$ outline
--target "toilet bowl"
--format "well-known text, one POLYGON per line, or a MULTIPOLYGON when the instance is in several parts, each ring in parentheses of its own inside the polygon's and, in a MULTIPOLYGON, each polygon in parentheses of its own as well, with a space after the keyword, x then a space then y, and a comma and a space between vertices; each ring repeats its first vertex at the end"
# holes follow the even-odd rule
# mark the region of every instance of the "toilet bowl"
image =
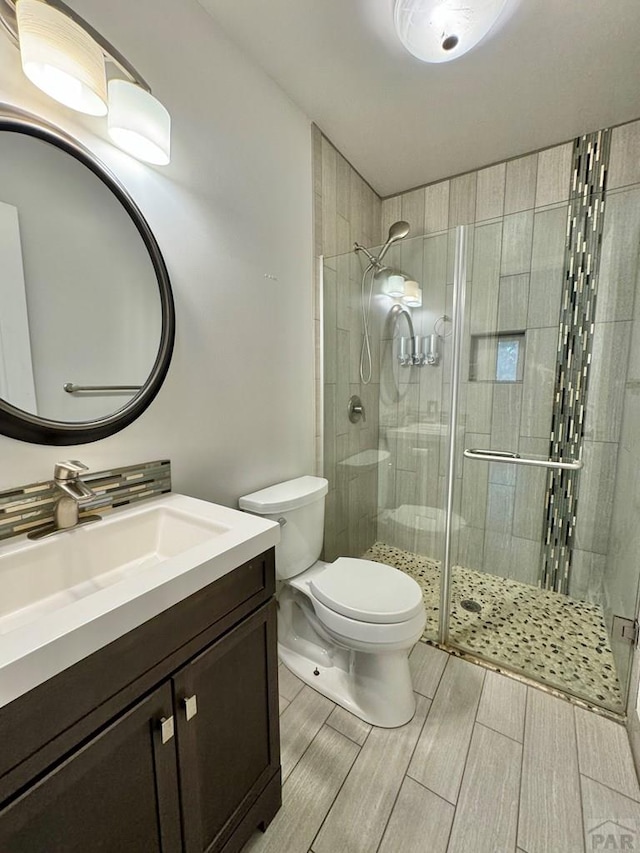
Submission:
POLYGON ((276 548, 276 566, 278 610, 278 650, 280 660, 303 681, 344 708, 372 725, 394 728, 408 722, 416 711, 408 660, 409 651, 422 635, 426 621, 421 589, 413 579, 393 567, 367 560, 345 557, 326 563, 318 559, 322 546, 325 496, 329 486, 324 478, 300 477, 243 497, 239 502, 241 509, 279 521, 282 528, 281 542, 276 548))

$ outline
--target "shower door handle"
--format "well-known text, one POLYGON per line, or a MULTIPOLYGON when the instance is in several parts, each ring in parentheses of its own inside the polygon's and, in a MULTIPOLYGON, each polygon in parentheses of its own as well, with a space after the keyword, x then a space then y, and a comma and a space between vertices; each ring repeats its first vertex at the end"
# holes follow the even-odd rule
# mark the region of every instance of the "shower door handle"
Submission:
POLYGON ((545 460, 523 457, 516 453, 511 451, 488 450, 482 449, 465 449, 463 453, 465 458, 480 460, 488 462, 495 462, 563 470, 580 470, 583 466, 582 460, 576 460, 568 462, 564 462, 551 460, 545 460))

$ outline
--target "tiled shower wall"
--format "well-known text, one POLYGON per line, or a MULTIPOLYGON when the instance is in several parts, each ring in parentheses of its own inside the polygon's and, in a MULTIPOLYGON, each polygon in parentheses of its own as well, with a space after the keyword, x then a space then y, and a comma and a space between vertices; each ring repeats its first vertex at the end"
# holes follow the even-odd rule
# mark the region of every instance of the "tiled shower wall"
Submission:
MULTIPOLYGON (((612 350, 610 371, 601 377, 603 400, 598 417, 591 419, 592 440, 613 440, 617 450, 617 459, 607 460, 610 467, 600 475, 609 483, 603 499, 614 506, 607 544, 608 558, 593 568, 604 573, 605 611, 610 628, 613 613, 633 620, 636 615, 636 596, 640 566, 640 487, 637 479, 640 468, 640 298, 637 293, 640 286, 640 121, 613 130, 608 199, 602 250, 601 278, 610 281, 606 301, 598 306, 599 344, 594 357, 594 368, 603 351, 612 350)), ((630 647, 614 639, 612 644, 620 680, 625 683, 630 647)))
MULTIPOLYGON (((451 313, 454 241, 448 230, 459 224, 475 225, 468 272, 467 333, 526 330, 526 361, 522 383, 468 382, 469 351, 462 353, 466 371, 461 388, 460 445, 506 449, 543 456, 548 454, 572 158, 570 143, 386 199, 381 203, 381 229, 374 230, 378 206, 373 193, 373 234, 365 232, 359 219, 360 238, 347 228, 345 187, 357 179, 333 147, 316 131, 316 216, 322 218, 322 240, 316 248, 348 252, 354 238, 370 246, 380 242, 389 225, 401 217, 411 223, 411 237, 424 234, 425 240, 403 241, 387 257, 423 283, 423 308, 412 311, 417 332, 429 334, 439 316, 451 313)), ((444 508, 446 427, 449 401, 449 340, 442 341, 442 366, 398 371, 391 350, 392 329, 384 325, 385 306, 378 303, 377 324, 382 339, 380 372, 364 394, 368 420, 357 437, 346 417, 346 396, 357 391, 360 328, 358 294, 360 267, 351 258, 325 264, 327 299, 325 469, 333 486, 327 522, 327 555, 362 552, 372 535, 373 492, 377 478, 381 512, 377 537, 407 549, 440 557, 442 537, 429 534, 419 507, 444 508), (389 459, 345 474, 338 465, 361 450, 378 448, 389 459), (378 382, 380 392, 379 445, 371 419, 378 382), (335 338, 333 294, 334 272, 336 285, 335 338)), ((640 200, 628 180, 640 157, 637 147, 638 123, 613 129, 609 188, 611 192, 605 217, 600 292, 594 333, 592 370, 570 594, 580 598, 602 601, 611 524, 628 351, 631 332, 634 286, 629 270, 637 250, 636 222, 640 216, 640 200)), ((456 513, 466 521, 457 539, 457 560, 464 565, 538 584, 545 490, 545 472, 459 459, 456 513)))
MULTIPOLYGON (((467 311, 468 333, 526 329, 525 373, 522 383, 484 383, 463 381, 461 389, 461 442, 464 446, 489 447, 545 456, 548 452, 554 385, 560 302, 564 273, 564 252, 571 171, 571 143, 383 200, 383 230, 400 216, 412 222, 412 234, 425 233, 424 288, 427 294, 437 251, 429 245, 445 238, 434 232, 460 224, 475 225, 467 311)), ((606 570, 628 351, 633 312, 634 274, 639 242, 640 199, 633 189, 620 193, 638 169, 640 122, 613 129, 597 314, 594 327, 590 390, 585 425, 584 466, 582 470, 570 595, 603 603, 612 568, 606 570)), ((545 483, 543 471, 463 460, 456 473, 462 477, 456 509, 468 525, 459 534, 457 559, 464 565, 536 584, 539 576, 545 483)), ((409 479, 397 476, 396 507, 407 501, 406 489, 420 501, 425 484, 419 456, 412 464, 409 479)), ((433 395, 420 392, 416 411, 399 417, 414 423, 432 419, 433 395)), ((439 462, 438 506, 443 506, 444 444, 439 462)), ((442 378, 443 420, 447 415, 446 358, 442 378)), ((452 241, 450 237, 447 285, 452 281, 452 241)), ((407 453, 398 457, 399 466, 407 465, 407 453)), ((424 387, 426 378, 423 368, 418 382, 424 387)), ((430 310, 428 296, 421 311, 430 310)), ((424 548, 418 533, 415 544, 424 548)), ((428 477, 433 494, 434 477, 428 477)), ((466 351, 462 364, 470 362, 466 351)))
MULTIPOLYGON (((548 453, 560 303, 564 270, 564 253, 571 164, 570 143, 420 189, 383 201, 383 226, 400 217, 408 219, 414 234, 425 233, 422 276, 423 308, 413 312, 420 324, 420 314, 429 316, 424 333, 430 332, 437 314, 451 314, 454 234, 446 231, 460 224, 473 225, 468 267, 466 325, 460 393, 459 446, 508 450, 543 456, 548 453), (521 382, 469 381, 469 336, 507 331, 525 331, 525 370, 521 382)), ((463 520, 457 538, 457 561, 463 565, 535 584, 539 573, 545 479, 543 471, 460 459, 457 464, 456 514, 463 520)), ((447 422, 449 403, 449 341, 443 342, 445 356, 441 368, 415 370, 413 400, 396 415, 405 435, 403 452, 397 454, 395 507, 408 503, 443 508, 446 466, 446 430, 443 425, 439 451, 421 435, 427 422, 447 422)), ((431 543, 419 530, 413 536, 405 530, 402 546, 425 554, 431 543)), ((384 425, 397 414, 389 410, 380 416, 384 425)))
MULTIPOLYGON (((367 451, 376 452, 378 445, 378 408, 379 384, 377 367, 370 385, 361 385, 358 373, 361 340, 360 291, 361 264, 358 258, 351 250, 355 241, 369 248, 380 244, 381 200, 314 124, 313 129, 314 225, 316 263, 315 312, 316 342, 316 378, 318 471, 329 479, 329 490, 326 503, 324 557, 331 560, 340 555, 359 555, 374 542, 377 511, 377 466, 368 463, 368 457, 358 455, 367 451), (360 395, 365 409, 366 420, 352 425, 347 416, 348 401, 352 394, 360 395), (324 272, 324 340, 321 341, 322 281, 321 255, 325 257, 324 272)), ((374 329, 374 339, 379 341, 379 335, 374 329)))

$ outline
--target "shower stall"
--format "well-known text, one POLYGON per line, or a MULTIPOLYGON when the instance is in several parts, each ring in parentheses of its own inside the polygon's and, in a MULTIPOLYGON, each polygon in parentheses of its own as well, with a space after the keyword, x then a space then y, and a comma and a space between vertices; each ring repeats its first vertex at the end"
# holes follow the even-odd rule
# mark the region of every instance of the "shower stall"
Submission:
POLYGON ((640 459, 640 299, 636 300, 638 245, 629 244, 630 221, 640 220, 640 187, 607 185, 608 136, 605 132, 576 140, 565 199, 415 237, 403 236, 398 223, 382 263, 374 246, 323 259, 323 352, 324 470, 331 486, 327 503, 325 559, 347 554, 386 562, 412 575, 422 586, 428 617, 424 640, 528 678, 616 714, 624 713, 630 673, 639 578, 637 464, 640 459))

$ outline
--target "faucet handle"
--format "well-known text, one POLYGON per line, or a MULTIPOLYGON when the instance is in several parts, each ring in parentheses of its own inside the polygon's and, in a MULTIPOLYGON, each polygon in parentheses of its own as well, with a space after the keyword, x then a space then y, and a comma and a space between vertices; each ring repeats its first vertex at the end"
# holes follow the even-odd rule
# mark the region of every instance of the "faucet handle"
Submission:
POLYGON ((89 468, 78 460, 67 460, 55 464, 54 471, 54 479, 59 480, 64 480, 75 479, 81 474, 89 470, 89 468))

